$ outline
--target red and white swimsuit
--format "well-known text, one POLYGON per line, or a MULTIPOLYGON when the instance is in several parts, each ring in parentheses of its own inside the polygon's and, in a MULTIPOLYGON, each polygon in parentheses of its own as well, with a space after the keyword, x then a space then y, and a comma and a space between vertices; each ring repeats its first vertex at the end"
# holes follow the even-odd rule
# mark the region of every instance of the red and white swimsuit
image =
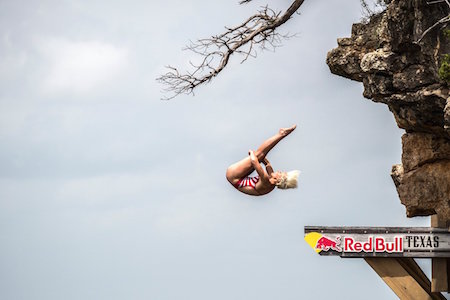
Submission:
POLYGON ((256 186, 256 184, 259 180, 259 176, 254 176, 256 177, 246 177, 241 179, 237 182, 235 186, 238 188, 240 188, 244 187, 249 186, 253 188, 257 187, 256 186))

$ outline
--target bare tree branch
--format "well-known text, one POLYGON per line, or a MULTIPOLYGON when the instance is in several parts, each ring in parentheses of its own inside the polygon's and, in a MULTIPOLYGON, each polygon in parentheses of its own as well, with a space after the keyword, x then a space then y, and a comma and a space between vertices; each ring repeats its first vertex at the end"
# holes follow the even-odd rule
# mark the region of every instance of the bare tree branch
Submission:
MULTIPOLYGON (((176 68, 171 66, 167 66, 169 71, 156 79, 167 87, 163 91, 172 93, 172 95, 164 98, 168 100, 173 98, 180 94, 193 94, 195 88, 201 84, 208 82, 223 70, 228 63, 231 56, 236 53, 243 56, 241 63, 245 61, 250 57, 256 57, 257 53, 254 46, 258 46, 261 50, 270 49, 274 49, 280 45, 282 40, 294 36, 289 34, 281 34, 276 31, 277 28, 287 22, 291 17, 299 8, 303 4, 304 0, 294 0, 290 7, 282 14, 273 10, 266 6, 239 25, 234 27, 225 27, 226 31, 221 34, 191 42, 184 50, 189 50, 197 54, 201 58, 199 63, 190 63, 194 70, 190 72, 182 73, 176 68)), ((249 2, 253 0, 242 0, 240 4, 249 2)))
MULTIPOLYGON (((435 23, 423 32, 419 39, 414 43, 420 43, 425 36, 432 30, 436 27, 440 25, 442 25, 444 28, 450 21, 450 12, 447 16, 442 18, 435 23)), ((428 2, 426 3, 430 5, 434 4, 437 4, 445 2, 449 7, 450 9, 450 1, 448 0, 439 0, 435 1, 428 2)))
POLYGON ((380 13, 386 9, 386 4, 384 0, 370 0, 372 1, 366 0, 360 0, 361 7, 362 13, 362 22, 364 23, 368 23, 372 17, 380 13))

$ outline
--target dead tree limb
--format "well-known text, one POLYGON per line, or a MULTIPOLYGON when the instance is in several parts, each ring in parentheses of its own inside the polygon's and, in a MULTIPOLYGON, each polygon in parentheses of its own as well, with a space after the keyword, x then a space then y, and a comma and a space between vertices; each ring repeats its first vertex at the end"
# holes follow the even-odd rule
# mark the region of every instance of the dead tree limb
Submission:
MULTIPOLYGON (((269 49, 274 49, 280 45, 282 40, 294 36, 287 34, 280 34, 275 30, 288 21, 291 17, 299 8, 303 4, 304 0, 294 0, 290 7, 282 14, 271 9, 267 6, 263 7, 254 15, 250 17, 238 26, 232 27, 225 27, 226 31, 224 33, 192 42, 185 49, 193 52, 201 58, 199 63, 195 63, 189 62, 194 70, 182 73, 175 67, 171 66, 167 66, 169 71, 156 79, 165 86, 164 91, 173 94, 163 99, 169 100, 180 94, 193 94, 195 88, 200 85, 208 82, 222 71, 228 63, 230 58, 233 54, 240 54, 243 58, 241 63, 245 61, 250 57, 256 57, 256 53, 255 47, 259 46, 260 50, 269 49)), ((243 0, 240 4, 249 2, 253 0, 243 0)))
MULTIPOLYGON (((440 25, 443 27, 450 23, 450 12, 448 15, 442 18, 436 22, 431 26, 424 31, 423 32, 419 39, 415 42, 417 43, 420 43, 425 36, 432 30, 438 26, 440 25)), ((426 3, 430 5, 434 4, 437 4, 445 2, 449 7, 450 9, 450 1, 448 0, 439 0, 435 1, 428 2, 426 3)))
POLYGON ((387 6, 384 0, 371 0, 373 1, 365 0, 360 0, 361 8, 363 17, 362 18, 362 22, 364 23, 368 23, 373 16, 377 15, 386 9, 387 6))

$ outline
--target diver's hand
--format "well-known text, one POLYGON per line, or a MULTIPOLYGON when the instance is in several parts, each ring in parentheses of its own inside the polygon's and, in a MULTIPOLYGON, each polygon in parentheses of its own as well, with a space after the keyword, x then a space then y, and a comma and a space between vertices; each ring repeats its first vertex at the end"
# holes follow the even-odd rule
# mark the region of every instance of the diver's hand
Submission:
POLYGON ((255 163, 259 163, 259 162, 254 152, 255 151, 249 150, 249 153, 251 161, 255 163))

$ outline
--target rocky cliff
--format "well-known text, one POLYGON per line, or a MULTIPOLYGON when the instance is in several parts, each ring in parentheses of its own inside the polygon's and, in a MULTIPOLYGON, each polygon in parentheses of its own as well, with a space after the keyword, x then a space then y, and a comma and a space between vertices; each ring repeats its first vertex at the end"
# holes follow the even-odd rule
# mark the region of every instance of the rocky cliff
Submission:
POLYGON ((438 71, 445 54, 450 52, 450 37, 446 37, 442 26, 438 26, 431 30, 418 42, 424 31, 449 14, 449 6, 444 2, 429 5, 425 0, 398 0, 387 2, 386 11, 372 17, 368 23, 353 24, 351 37, 338 39, 338 47, 330 51, 327 56, 327 63, 332 73, 362 82, 364 86, 364 97, 387 105, 394 116, 398 126, 406 131, 402 138, 402 164, 393 166, 391 174, 401 201, 405 206, 408 217, 437 214, 450 221, 450 102, 448 81, 439 76, 438 71))

